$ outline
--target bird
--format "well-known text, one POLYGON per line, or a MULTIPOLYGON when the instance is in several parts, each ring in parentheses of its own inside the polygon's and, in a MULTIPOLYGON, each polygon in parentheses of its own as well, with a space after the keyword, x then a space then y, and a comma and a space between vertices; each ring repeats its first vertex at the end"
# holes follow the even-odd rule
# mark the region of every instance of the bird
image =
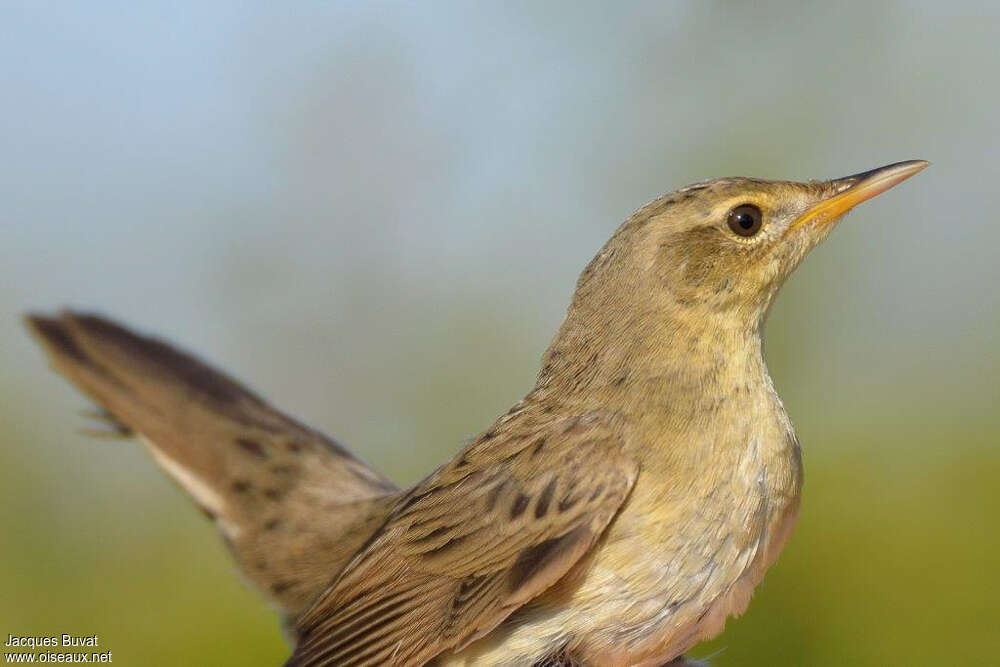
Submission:
POLYGON ((70 310, 25 317, 54 367, 98 404, 111 436, 138 436, 160 467, 188 492, 217 528, 245 576, 279 609, 295 645, 286 666, 638 666, 697 664, 684 655, 700 642, 720 634, 728 618, 742 613, 767 569, 776 561, 796 521, 804 476, 800 444, 766 367, 763 349, 764 322, 783 282, 849 210, 923 170, 929 163, 912 159, 834 180, 795 182, 732 177, 699 182, 655 199, 630 215, 582 271, 564 321, 545 352, 534 388, 444 464, 410 489, 401 489, 336 441, 294 420, 232 378, 162 340, 137 333, 103 316, 70 310))

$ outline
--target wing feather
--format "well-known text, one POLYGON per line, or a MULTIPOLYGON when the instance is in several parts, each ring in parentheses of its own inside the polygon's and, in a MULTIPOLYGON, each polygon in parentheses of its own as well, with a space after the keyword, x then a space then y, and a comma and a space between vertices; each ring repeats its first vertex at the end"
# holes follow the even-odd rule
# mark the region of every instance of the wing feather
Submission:
POLYGON ((302 613, 384 520, 398 490, 391 482, 366 466, 339 443, 300 423, 275 408, 240 383, 193 356, 161 340, 133 332, 119 324, 96 315, 66 311, 56 316, 31 315, 26 321, 48 353, 54 367, 101 407, 92 416, 106 424, 101 436, 139 435, 159 466, 192 496, 200 509, 215 522, 246 576, 291 618, 302 613))
POLYGON ((494 629, 504 618, 564 577, 601 535, 627 497, 638 472, 637 465, 622 452, 622 444, 606 416, 591 414, 530 427, 525 433, 505 437, 485 435, 452 461, 400 499, 384 526, 367 547, 360 552, 298 623, 299 643, 288 664, 297 667, 327 665, 421 665, 445 651, 456 650, 494 629))

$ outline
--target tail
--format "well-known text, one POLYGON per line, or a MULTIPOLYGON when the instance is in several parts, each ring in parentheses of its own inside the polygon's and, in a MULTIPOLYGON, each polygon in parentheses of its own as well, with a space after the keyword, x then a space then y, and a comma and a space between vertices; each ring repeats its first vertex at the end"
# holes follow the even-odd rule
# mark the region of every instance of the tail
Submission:
POLYGON ((373 471, 338 443, 284 415, 232 379, 162 341, 140 335, 99 316, 65 311, 55 317, 29 315, 26 323, 45 348, 55 369, 101 406, 116 435, 138 435, 162 469, 192 496, 204 513, 215 522, 245 574, 294 620, 383 521, 387 506, 398 491, 392 482, 373 471))

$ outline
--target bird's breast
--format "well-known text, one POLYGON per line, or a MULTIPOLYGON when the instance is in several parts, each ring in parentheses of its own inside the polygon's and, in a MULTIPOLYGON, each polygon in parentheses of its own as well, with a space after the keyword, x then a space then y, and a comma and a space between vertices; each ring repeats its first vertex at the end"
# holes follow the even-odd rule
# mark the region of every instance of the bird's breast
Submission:
POLYGON ((752 592, 779 553, 795 520, 802 477, 800 449, 780 404, 764 403, 762 409, 719 411, 717 422, 679 433, 662 434, 666 441, 651 449, 629 501, 609 531, 577 593, 579 608, 589 608, 589 617, 596 622, 586 643, 595 664, 640 664, 647 658, 665 662, 694 644, 721 631, 727 617, 743 613, 752 592))

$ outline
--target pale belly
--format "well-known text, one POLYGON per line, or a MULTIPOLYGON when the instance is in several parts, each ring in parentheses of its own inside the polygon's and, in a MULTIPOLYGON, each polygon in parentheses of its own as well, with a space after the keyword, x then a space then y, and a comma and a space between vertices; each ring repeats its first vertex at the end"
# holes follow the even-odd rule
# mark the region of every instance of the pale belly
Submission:
POLYGON ((754 588, 777 557, 790 532, 796 516, 801 485, 801 463, 797 445, 791 443, 764 456, 750 458, 718 479, 699 478, 695 486, 684 489, 670 489, 657 485, 654 477, 650 484, 637 483, 631 499, 593 554, 561 583, 518 612, 496 631, 453 656, 440 656, 439 665, 530 665, 564 646, 582 664, 603 666, 661 665, 721 631, 728 617, 744 612, 754 588))

